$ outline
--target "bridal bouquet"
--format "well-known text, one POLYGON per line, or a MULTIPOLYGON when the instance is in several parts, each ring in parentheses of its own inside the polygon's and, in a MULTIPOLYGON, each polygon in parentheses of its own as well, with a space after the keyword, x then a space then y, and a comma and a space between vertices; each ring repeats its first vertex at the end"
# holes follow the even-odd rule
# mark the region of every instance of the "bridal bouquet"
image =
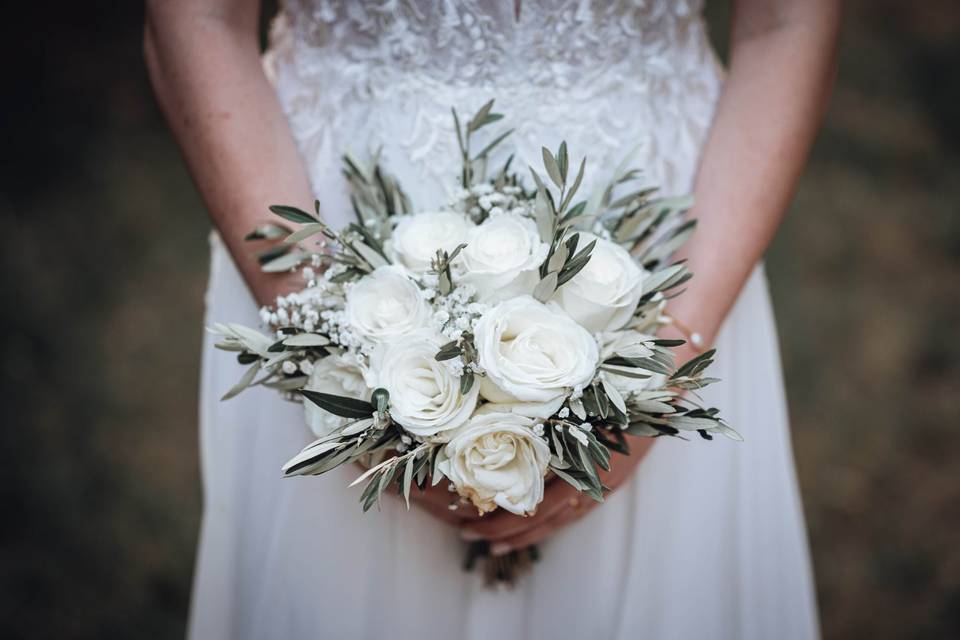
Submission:
POLYGON ((470 503, 482 513, 501 508, 520 515, 533 514, 544 495, 545 479, 551 474, 601 502, 605 490, 597 470, 609 468, 611 452, 629 454, 625 434, 658 437, 697 433, 709 441, 715 433, 740 439, 713 408, 700 407, 691 396, 714 379, 702 376, 715 354, 710 350, 677 367, 671 350, 684 341, 657 339, 656 330, 669 320, 663 312, 665 302, 691 275, 684 263, 670 263, 670 257, 692 233, 695 221, 681 221, 690 199, 657 198, 655 188, 631 188, 639 172, 619 170, 607 188, 586 199, 577 199, 587 162, 571 173, 567 146, 542 151, 544 177, 532 169, 530 186, 511 170, 512 158, 488 177, 490 152, 507 138, 509 131, 493 136, 476 152, 478 132, 502 118, 489 102, 465 124, 453 113, 462 159, 459 194, 444 209, 425 211, 414 209, 399 183, 375 161, 369 169, 348 156, 344 160, 356 222, 337 232, 315 215, 289 206, 272 206, 272 212, 300 228, 274 223, 255 230, 248 239, 283 238, 283 242, 260 256, 264 271, 303 271, 305 287, 260 310, 268 334, 237 324, 216 324, 212 330, 224 337, 217 347, 233 352, 248 369, 226 399, 253 385, 263 385, 304 403, 306 422, 318 438, 286 463, 282 471, 288 476, 322 473, 355 461, 367 468, 354 483, 366 483, 359 499, 364 510, 378 503, 384 491, 394 490, 409 503, 411 492, 445 481, 459 496, 451 505, 470 503))

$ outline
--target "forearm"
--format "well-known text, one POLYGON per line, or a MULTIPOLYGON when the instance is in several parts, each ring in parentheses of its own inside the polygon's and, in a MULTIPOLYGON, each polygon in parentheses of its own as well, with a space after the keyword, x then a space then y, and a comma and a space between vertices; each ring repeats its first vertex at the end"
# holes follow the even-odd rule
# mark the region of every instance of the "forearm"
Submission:
POLYGON ((305 170, 273 89, 262 70, 256 32, 256 10, 247 10, 240 15, 222 15, 199 4, 156 3, 148 6, 145 48, 148 68, 156 95, 215 225, 257 300, 263 304, 285 289, 288 278, 262 273, 243 235, 270 217, 267 208, 270 204, 294 204, 308 210, 312 209, 312 196, 305 170))
MULTIPOLYGON (((834 52, 838 17, 835 8, 813 0, 809 4, 784 2, 783 15, 758 15, 754 6, 749 17, 735 17, 730 68, 701 161, 694 188, 696 203, 690 215, 698 220, 697 232, 677 257, 686 258, 694 276, 685 293, 670 304, 670 312, 711 343, 749 275, 768 246, 791 199, 822 116, 834 73, 834 52)), ((768 3, 767 11, 777 13, 768 3)))

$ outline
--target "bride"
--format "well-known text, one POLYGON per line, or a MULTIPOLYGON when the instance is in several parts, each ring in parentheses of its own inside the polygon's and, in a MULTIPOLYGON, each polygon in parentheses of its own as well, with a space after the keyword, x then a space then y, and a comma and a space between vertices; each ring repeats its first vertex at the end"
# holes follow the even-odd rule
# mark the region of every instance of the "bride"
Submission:
POLYGON ((516 126, 511 149, 523 163, 539 167, 539 144, 554 148, 564 138, 575 156, 588 156, 590 192, 626 158, 669 194, 695 193, 698 231, 683 253, 696 277, 669 311, 720 351, 714 375, 724 380, 704 393, 745 438, 745 442, 644 441, 628 459, 617 455, 606 481, 615 491, 600 505, 576 498, 566 483, 552 483, 537 515, 525 519, 499 512, 482 518, 446 507, 450 494, 427 492, 409 513, 399 501, 386 501, 381 511, 363 515, 347 483, 356 473, 344 467, 323 477, 281 479, 280 465, 311 439, 298 407, 260 389, 223 403, 217 399, 240 376, 239 365, 203 346, 201 437, 205 506, 189 628, 193 638, 349 637, 506 638, 812 638, 818 633, 809 556, 794 473, 775 331, 760 260, 794 191, 831 84, 839 4, 833 0, 740 0, 733 3, 730 68, 724 73, 711 49, 697 0, 288 0, 272 26, 268 51, 260 56, 258 0, 157 0, 148 4, 145 46, 152 83, 214 221, 207 319, 257 323, 257 307, 295 285, 290 279, 261 273, 243 236, 266 217, 266 205, 283 202, 310 209, 315 195, 327 222, 343 225, 351 212, 338 156, 367 153, 383 143, 383 158, 420 208, 442 206, 456 187, 457 156, 449 108, 472 112, 491 97, 516 126), (539 543, 544 557, 512 590, 485 590, 480 576, 459 569, 465 540, 488 539, 495 554, 539 543))

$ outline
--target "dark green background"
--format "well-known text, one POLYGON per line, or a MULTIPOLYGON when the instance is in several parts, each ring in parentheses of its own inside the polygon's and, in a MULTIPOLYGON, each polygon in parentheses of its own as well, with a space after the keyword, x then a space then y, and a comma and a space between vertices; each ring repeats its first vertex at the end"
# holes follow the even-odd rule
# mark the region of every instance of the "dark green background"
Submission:
MULTIPOLYGON (((200 506, 196 424, 198 364, 207 250, 205 213, 151 97, 141 60, 141 7, 131 2, 64 3, 32 9, 25 3, 6 17, 0 228, 2 435, 0 443, 0 492, 4 513, 0 541, 0 637, 179 637, 184 629, 200 506)), ((957 470, 960 451, 960 112, 960 7, 951 0, 906 3, 862 0, 848 3, 838 84, 827 121, 789 215, 770 252, 769 265, 788 383, 796 452, 815 561, 824 633, 829 638, 943 638, 960 636, 960 487, 957 470)), ((708 13, 722 49, 727 8, 714 2, 708 13)))

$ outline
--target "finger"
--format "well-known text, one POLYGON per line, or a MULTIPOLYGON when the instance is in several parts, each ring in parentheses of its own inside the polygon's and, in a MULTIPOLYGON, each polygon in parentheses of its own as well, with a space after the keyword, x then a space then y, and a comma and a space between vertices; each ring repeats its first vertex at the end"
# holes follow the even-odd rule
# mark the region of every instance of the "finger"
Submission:
POLYGON ((557 513, 551 518, 535 527, 526 530, 512 537, 501 540, 492 544, 490 550, 491 554, 497 556, 504 555, 514 550, 520 550, 539 543, 546 539, 555 532, 585 516, 590 511, 597 506, 596 502, 587 498, 585 503, 580 503, 576 506, 569 506, 565 509, 557 513))
POLYGON ((464 521, 456 515, 456 512, 452 511, 445 507, 441 507, 427 502, 411 502, 417 508, 442 521, 455 527, 460 527, 464 521))
POLYGON ((461 534, 467 541, 483 539, 493 542, 499 540, 512 537, 532 528, 539 526, 550 519, 565 507, 566 503, 578 493, 573 487, 565 483, 552 485, 549 489, 534 515, 525 517, 516 515, 504 510, 499 510, 485 517, 477 522, 464 525, 461 530, 461 534))

